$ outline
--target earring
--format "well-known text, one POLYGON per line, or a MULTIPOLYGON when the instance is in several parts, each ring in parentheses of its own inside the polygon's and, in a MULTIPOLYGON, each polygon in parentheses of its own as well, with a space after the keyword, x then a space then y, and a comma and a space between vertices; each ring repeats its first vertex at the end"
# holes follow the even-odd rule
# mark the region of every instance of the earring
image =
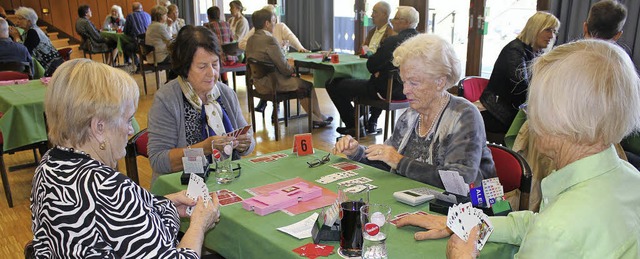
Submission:
POLYGON ((106 141, 104 141, 100 143, 99 146, 100 150, 105 150, 106 148, 106 141))

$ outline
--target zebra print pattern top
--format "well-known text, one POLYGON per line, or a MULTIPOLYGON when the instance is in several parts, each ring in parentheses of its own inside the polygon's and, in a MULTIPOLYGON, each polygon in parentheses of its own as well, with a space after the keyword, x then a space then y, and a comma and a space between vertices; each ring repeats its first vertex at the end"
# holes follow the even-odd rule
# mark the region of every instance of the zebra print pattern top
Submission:
POLYGON ((54 148, 43 156, 40 164, 36 170, 32 185, 31 200, 33 242, 36 258, 198 258, 197 253, 191 249, 177 248, 177 235, 180 225, 179 215, 176 208, 171 201, 163 197, 156 197, 123 175, 89 156, 54 148))

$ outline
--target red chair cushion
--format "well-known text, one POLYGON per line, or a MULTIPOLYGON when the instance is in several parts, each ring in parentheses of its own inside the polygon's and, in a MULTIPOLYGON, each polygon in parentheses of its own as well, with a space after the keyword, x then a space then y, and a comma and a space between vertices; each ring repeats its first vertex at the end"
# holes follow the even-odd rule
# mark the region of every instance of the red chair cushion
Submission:
POLYGON ((148 157, 148 152, 147 148, 148 140, 148 132, 144 132, 135 142, 137 154, 146 157, 148 157))
POLYGON ((508 192, 516 189, 520 187, 521 179, 524 172, 522 170, 522 166, 517 158, 515 157, 507 151, 497 147, 489 146, 490 150, 491 150, 496 169, 496 172, 500 182, 503 186, 504 192, 508 192))
POLYGON ((232 65, 223 65, 223 68, 236 68, 245 67, 246 65, 246 64, 238 62, 239 63, 236 63, 232 65))
POLYGON ((471 102, 477 101, 488 84, 489 80, 485 78, 475 77, 465 79, 462 83, 463 85, 463 97, 471 102))
POLYGON ((13 71, 0 71, 0 81, 11 80, 29 79, 29 75, 24 73, 13 71))

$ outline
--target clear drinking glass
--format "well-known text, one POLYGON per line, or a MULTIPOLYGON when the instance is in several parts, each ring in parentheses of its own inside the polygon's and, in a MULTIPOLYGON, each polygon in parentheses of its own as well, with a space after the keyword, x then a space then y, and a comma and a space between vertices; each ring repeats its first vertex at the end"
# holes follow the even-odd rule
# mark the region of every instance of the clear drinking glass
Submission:
POLYGON ((234 171, 231 166, 232 154, 234 146, 233 140, 227 138, 215 139, 217 140, 212 141, 213 159, 216 165, 214 174, 217 183, 222 184, 227 184, 233 182, 237 178, 239 171, 234 171))
POLYGON ((368 204, 360 207, 360 212, 361 222, 363 226, 362 229, 363 242, 362 249, 362 258, 367 259, 387 259, 388 257, 386 246, 386 241, 388 237, 389 219, 390 221, 391 210, 390 206, 381 204, 368 204))

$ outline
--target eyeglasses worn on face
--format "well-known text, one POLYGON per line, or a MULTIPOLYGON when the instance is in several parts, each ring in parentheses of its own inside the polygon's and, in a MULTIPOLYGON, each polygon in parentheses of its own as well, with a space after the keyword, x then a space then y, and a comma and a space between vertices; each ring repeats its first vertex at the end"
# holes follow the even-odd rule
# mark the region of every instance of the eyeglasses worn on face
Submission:
POLYGON ((326 163, 330 161, 330 154, 326 154, 328 155, 321 157, 323 158, 312 160, 313 161, 309 161, 306 163, 310 166, 308 167, 311 168, 317 167, 326 163))

